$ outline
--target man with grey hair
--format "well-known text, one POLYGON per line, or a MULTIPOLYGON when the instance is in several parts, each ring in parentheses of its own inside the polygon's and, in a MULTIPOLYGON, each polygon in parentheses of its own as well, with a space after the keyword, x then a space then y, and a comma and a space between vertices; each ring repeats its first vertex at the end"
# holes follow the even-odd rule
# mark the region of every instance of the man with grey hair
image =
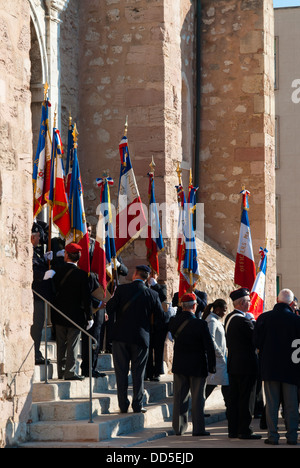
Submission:
POLYGON ((289 289, 283 289, 279 292, 277 300, 278 303, 284 303, 290 305, 292 305, 295 296, 294 296, 293 292, 289 289))
POLYGON ((300 317, 293 312, 294 300, 294 295, 292 291, 288 289, 283 289, 278 293, 277 303, 272 310, 264 313, 259 316, 255 325, 254 339, 255 345, 259 353, 261 376, 264 383, 264 389, 266 400, 266 417, 268 429, 268 437, 264 442, 273 445, 278 445, 279 438, 278 429, 278 413, 281 400, 282 401, 284 412, 284 417, 287 431, 286 434, 287 444, 292 445, 297 445, 298 416, 298 388, 300 385, 300 364, 299 353, 295 348, 299 347, 300 341, 300 317))

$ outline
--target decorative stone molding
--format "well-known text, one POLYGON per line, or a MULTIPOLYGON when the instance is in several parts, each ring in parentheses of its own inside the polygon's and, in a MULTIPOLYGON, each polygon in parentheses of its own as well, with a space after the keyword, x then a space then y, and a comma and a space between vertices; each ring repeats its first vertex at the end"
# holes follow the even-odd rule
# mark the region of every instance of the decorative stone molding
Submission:
POLYGON ((45 0, 45 4, 48 12, 48 14, 51 18, 51 19, 55 20, 59 22, 59 15, 67 9, 69 2, 69 0, 45 0))

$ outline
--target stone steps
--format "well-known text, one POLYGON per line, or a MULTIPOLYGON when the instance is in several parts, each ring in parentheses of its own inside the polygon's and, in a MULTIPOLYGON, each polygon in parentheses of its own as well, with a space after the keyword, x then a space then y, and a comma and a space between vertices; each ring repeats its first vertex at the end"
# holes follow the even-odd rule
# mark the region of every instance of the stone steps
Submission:
MULTIPOLYGON (((130 434, 155 424, 159 421, 170 421, 171 415, 171 401, 169 399, 158 404, 148 404, 146 414, 129 412, 125 414, 121 414, 117 412, 97 415, 93 415, 93 422, 91 423, 85 418, 79 420, 78 414, 68 413, 69 416, 75 416, 76 420, 61 420, 57 419, 37 422, 30 425, 29 429, 31 441, 46 442, 46 441, 83 442, 97 442, 102 441, 126 434, 130 434)), ((54 409, 52 415, 56 413, 56 417, 62 414, 54 409)), ((88 411, 88 406, 84 409, 88 411)), ((65 419, 65 411, 63 416, 65 419)), ((83 415, 80 414, 79 419, 83 415)))
MULTIPOLYGON (((131 409, 125 414, 120 414, 117 399, 116 377, 114 372, 112 356, 108 354, 100 354, 98 360, 98 371, 105 372, 106 376, 92 380, 92 422, 90 422, 89 387, 89 378, 82 381, 71 381, 57 380, 55 359, 56 355, 55 343, 48 343, 48 358, 52 360, 48 368, 48 384, 44 383, 45 366, 36 366, 32 393, 33 399, 30 422, 27 427, 28 441, 19 447, 24 448, 48 448, 55 447, 59 448, 76 447, 127 447, 172 434, 172 413, 173 375, 166 374, 161 377, 161 382, 145 382, 144 406, 148 409, 146 413, 133 413, 131 409)), ((215 391, 211 397, 208 412, 213 413, 213 422, 224 417, 224 411, 219 411, 221 394, 215 391)), ((128 394, 130 401, 132 392, 130 374, 128 394)))

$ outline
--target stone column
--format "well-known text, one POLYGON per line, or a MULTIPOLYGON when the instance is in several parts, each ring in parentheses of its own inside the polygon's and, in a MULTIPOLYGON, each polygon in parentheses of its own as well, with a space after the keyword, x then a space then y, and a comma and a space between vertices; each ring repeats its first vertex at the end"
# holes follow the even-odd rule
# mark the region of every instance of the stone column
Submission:
POLYGON ((31 123, 30 62, 29 57, 30 45, 30 14, 29 3, 17 0, 12 3, 1 1, 0 10, 1 35, 0 46, 1 63, 0 68, 0 243, 0 377, 0 447, 16 443, 26 436, 26 425, 29 415, 31 400, 31 387, 34 363, 33 363, 32 340, 30 336, 30 326, 32 322, 32 248, 30 240, 32 221, 32 153, 31 142, 32 138, 31 123))
POLYGON ((47 12, 46 19, 46 44, 48 59, 48 75, 49 92, 48 94, 50 101, 54 107, 50 118, 50 127, 52 129, 55 106, 57 106, 57 125, 60 129, 61 119, 61 109, 60 86, 60 51, 59 47, 60 33, 60 26, 61 22, 60 17, 61 13, 68 7, 69 0, 45 0, 47 12))

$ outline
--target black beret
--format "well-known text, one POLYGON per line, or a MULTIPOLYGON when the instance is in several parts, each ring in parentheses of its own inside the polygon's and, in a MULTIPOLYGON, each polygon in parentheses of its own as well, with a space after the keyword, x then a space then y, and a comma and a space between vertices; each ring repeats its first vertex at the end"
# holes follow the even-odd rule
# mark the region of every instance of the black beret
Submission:
POLYGON ((244 297, 248 295, 250 295, 250 293, 249 289, 245 288, 240 288, 236 290, 231 292, 230 294, 230 298, 234 301, 240 298, 244 297))
POLYGON ((41 237, 43 236, 44 232, 41 226, 37 223, 33 223, 31 233, 32 231, 32 234, 36 233, 40 233, 41 237))
POLYGON ((151 271, 150 267, 147 266, 147 265, 139 265, 135 267, 137 271, 138 270, 143 271, 149 273, 150 275, 151 271))

